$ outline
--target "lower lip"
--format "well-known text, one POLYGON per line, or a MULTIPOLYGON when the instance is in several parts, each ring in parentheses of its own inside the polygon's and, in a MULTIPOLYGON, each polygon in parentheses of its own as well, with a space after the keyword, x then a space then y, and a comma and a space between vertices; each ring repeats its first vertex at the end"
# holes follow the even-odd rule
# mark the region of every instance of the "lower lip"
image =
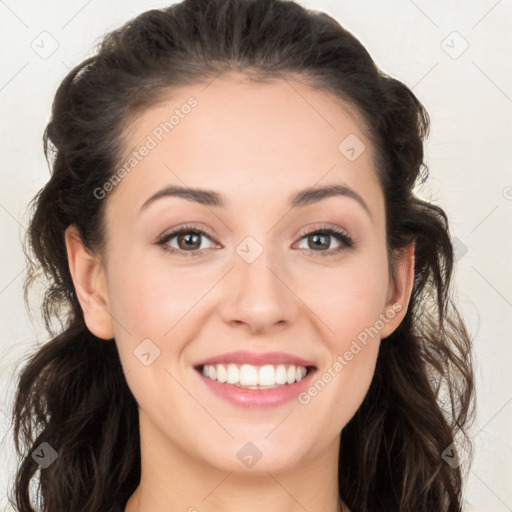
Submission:
POLYGON ((233 385, 216 381, 203 376, 202 373, 196 371, 200 378, 214 394, 234 405, 241 407, 254 408, 266 408, 278 406, 294 399, 309 386, 316 369, 311 369, 306 376, 300 381, 292 384, 288 384, 274 388, 257 390, 237 387, 233 385))

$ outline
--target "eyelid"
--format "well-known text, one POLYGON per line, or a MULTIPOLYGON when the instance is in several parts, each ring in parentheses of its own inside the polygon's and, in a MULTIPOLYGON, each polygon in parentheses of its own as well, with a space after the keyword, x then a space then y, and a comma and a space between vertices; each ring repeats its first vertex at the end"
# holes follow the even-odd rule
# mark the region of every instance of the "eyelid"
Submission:
POLYGON ((298 235, 299 238, 302 238, 311 234, 318 232, 329 231, 329 230, 333 231, 350 239, 351 238, 348 232, 344 229, 339 226, 321 223, 316 223, 312 225, 313 227, 309 225, 301 230, 298 235))
POLYGON ((303 229, 298 236, 299 239, 297 243, 301 241, 308 236, 319 233, 322 234, 326 234, 337 239, 340 244, 341 245, 337 248, 325 251, 315 251, 311 249, 304 249, 310 253, 316 253, 316 256, 324 257, 335 256, 342 252, 349 250, 354 250, 358 247, 358 243, 352 237, 347 230, 335 225, 322 223, 320 224, 314 224, 313 227, 309 226, 303 229))
POLYGON ((202 256, 204 252, 204 249, 198 249, 187 251, 172 247, 168 245, 171 240, 183 233, 190 232, 195 232, 210 239, 213 243, 218 244, 214 237, 210 234, 208 229, 187 225, 179 227, 175 227, 161 234, 154 243, 163 250, 172 255, 178 255, 178 257, 187 258, 197 256, 202 256))
POLYGON ((157 237, 156 243, 162 243, 166 240, 168 240, 184 232, 190 231, 199 233, 206 236, 216 243, 221 245, 215 238, 208 228, 203 227, 193 226, 188 224, 181 226, 175 227, 165 231, 163 234, 157 237))

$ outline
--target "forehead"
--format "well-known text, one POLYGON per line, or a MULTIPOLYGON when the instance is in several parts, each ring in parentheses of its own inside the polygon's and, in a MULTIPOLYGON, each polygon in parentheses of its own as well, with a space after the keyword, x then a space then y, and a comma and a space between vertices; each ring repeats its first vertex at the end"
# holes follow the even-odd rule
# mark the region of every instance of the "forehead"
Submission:
POLYGON ((358 191, 370 203, 381 202, 380 189, 373 166, 373 152, 357 111, 329 93, 290 79, 278 79, 262 83, 251 81, 245 75, 230 73, 206 83, 189 85, 171 90, 163 101, 141 113, 126 129, 124 165, 129 172, 115 190, 114 201, 122 200, 121 196, 132 204, 142 204, 146 198, 158 189, 172 184, 220 191, 232 207, 237 204, 249 206, 248 198, 262 204, 271 200, 284 201, 293 191, 308 187, 342 183, 358 191), (132 160, 134 151, 139 153, 137 161, 132 160), (145 146, 151 149, 139 151, 145 146))

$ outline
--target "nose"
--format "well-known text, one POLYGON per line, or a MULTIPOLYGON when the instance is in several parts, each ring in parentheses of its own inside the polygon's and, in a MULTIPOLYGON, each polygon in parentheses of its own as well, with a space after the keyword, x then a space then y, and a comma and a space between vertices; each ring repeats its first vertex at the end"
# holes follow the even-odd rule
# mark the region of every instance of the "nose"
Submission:
POLYGON ((283 328, 296 320, 300 312, 300 299, 293 293, 289 275, 277 259, 272 257, 272 251, 265 249, 256 260, 249 263, 237 254, 234 255, 234 268, 230 271, 224 284, 224 292, 220 312, 223 320, 231 326, 243 326, 253 334, 261 334, 277 328, 283 328))

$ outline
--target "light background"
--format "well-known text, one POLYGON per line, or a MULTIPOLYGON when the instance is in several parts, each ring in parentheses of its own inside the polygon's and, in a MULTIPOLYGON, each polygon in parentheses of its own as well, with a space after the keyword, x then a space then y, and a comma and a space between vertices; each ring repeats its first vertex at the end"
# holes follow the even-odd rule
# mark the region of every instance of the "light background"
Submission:
MULTIPOLYGON (((425 105, 431 117, 431 133, 425 149, 431 177, 420 193, 443 207, 448 214, 458 254, 455 291, 475 342, 478 415, 473 430, 476 457, 466 485, 466 511, 491 512, 512 511, 512 339, 512 275, 509 268, 512 261, 511 223, 512 217, 512 43, 512 0, 387 0, 300 0, 305 7, 328 12, 363 43, 381 69, 408 85, 425 105)), ((14 456, 9 417, 14 391, 15 363, 32 349, 36 340, 44 341, 46 336, 38 317, 31 321, 23 305, 22 284, 25 264, 20 241, 27 224, 27 204, 49 177, 42 149, 42 136, 56 88, 70 68, 91 54, 103 34, 147 9, 163 7, 171 3, 130 0, 108 3, 97 0, 49 1, 45 2, 0 0, 0 106, 1 110, 0 165, 0 263, 0 397, 0 437, 2 444, 0 471, 0 511, 10 510, 4 495, 14 471, 14 456)))

